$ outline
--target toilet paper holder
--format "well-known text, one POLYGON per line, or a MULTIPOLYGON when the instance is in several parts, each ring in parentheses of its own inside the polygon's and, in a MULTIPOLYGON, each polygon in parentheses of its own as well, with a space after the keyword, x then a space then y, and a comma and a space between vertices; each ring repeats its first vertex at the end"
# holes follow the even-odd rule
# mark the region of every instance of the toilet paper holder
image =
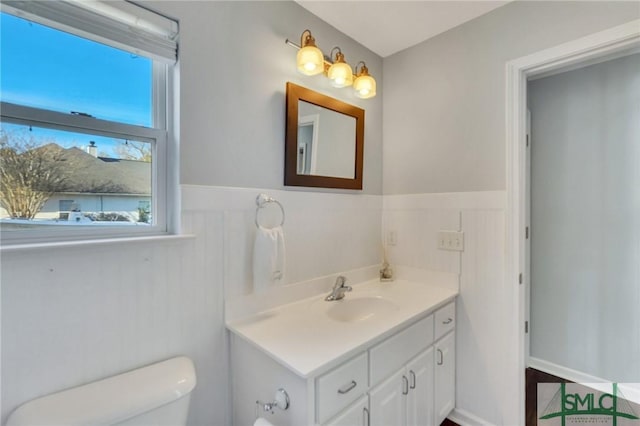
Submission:
POLYGON ((269 412, 274 413, 274 408, 279 408, 283 410, 287 410, 290 405, 290 401, 288 393, 283 388, 279 388, 275 393, 273 402, 262 402, 258 400, 256 402, 256 414, 257 416, 260 406, 264 412, 269 412))

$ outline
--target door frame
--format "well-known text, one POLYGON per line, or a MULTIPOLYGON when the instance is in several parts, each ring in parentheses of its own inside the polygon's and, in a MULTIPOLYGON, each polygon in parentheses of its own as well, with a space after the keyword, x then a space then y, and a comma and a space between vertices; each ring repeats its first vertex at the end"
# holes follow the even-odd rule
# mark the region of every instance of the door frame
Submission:
MULTIPOLYGON (((309 115, 301 116, 298 121, 298 128, 311 125, 312 127, 312 139, 311 144, 310 165, 309 169, 311 175, 315 175, 317 167, 317 144, 319 143, 318 134, 319 134, 320 116, 319 114, 311 114, 309 115)), ((304 174, 304 168, 302 173, 297 174, 304 174)), ((306 166, 306 159, 305 164, 306 166)))
POLYGON ((524 328, 526 308, 529 301, 525 291, 527 265, 525 255, 525 228, 529 201, 526 196, 526 178, 527 83, 529 79, 559 72, 614 58, 631 49, 640 49, 640 19, 584 37, 507 62, 506 68, 506 198, 505 282, 511 303, 505 307, 508 321, 508 330, 507 341, 516 346, 512 356, 508 358, 506 367, 510 373, 505 376, 514 378, 504 382, 502 392, 504 405, 503 418, 505 424, 524 424, 525 416, 525 371, 529 355, 526 351, 526 337, 524 328))

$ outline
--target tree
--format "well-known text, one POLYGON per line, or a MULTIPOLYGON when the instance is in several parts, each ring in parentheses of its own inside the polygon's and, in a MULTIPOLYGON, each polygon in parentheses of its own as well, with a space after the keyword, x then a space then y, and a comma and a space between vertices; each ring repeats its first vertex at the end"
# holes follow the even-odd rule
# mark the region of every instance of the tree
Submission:
POLYGON ((122 143, 115 148, 115 151, 120 159, 133 160, 148 162, 152 162, 152 155, 151 144, 142 142, 132 141, 127 141, 122 143))
POLYGON ((68 186, 65 170, 69 166, 68 161, 63 158, 63 151, 59 146, 52 143, 44 144, 32 136, 16 131, 10 133, 0 129, 0 204, 12 218, 33 219, 48 199, 56 192, 64 191, 68 186))

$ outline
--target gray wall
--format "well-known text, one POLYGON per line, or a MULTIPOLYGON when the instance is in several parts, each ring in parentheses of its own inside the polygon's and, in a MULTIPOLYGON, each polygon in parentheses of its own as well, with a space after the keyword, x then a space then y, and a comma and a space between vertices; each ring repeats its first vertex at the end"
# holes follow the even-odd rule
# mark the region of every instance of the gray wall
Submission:
POLYGON ((532 116, 532 184, 531 355, 552 363, 616 382, 640 382, 640 285, 640 191, 640 53, 535 81, 529 83, 529 97, 532 116))
POLYGON ((296 50, 284 43, 287 37, 298 43, 300 35, 307 28, 311 30, 319 47, 327 53, 334 46, 338 45, 353 64, 363 59, 382 88, 382 59, 328 25, 293 2, 160 2, 152 3, 154 8, 180 19, 181 91, 181 183, 189 184, 283 189, 284 175, 285 83, 290 81, 360 107, 366 110, 363 194, 382 194, 382 95, 368 101, 357 98, 349 88, 337 89, 331 86, 328 79, 321 75, 310 77, 299 74, 295 66, 296 50))
POLYGON ((505 189, 505 63, 510 60, 635 19, 640 18, 640 2, 540 2, 516 1, 413 47, 386 58, 384 62, 384 194, 473 191, 505 189))

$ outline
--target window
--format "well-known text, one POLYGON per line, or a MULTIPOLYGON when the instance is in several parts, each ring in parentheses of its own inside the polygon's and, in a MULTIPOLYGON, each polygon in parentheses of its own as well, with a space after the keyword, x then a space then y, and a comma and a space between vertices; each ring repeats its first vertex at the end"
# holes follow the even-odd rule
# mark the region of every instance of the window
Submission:
POLYGON ((69 216, 69 212, 72 210, 77 210, 78 208, 76 204, 74 207, 74 200, 59 200, 58 205, 59 214, 58 215, 58 219, 63 220, 68 220, 69 216))
POLYGON ((6 0, 2 4, 0 35, 0 90, 1 106, 0 129, 0 230, 3 244, 167 233, 167 195, 171 183, 167 182, 168 120, 167 99, 171 91, 168 77, 176 60, 177 23, 164 17, 127 2, 27 2, 6 0))

